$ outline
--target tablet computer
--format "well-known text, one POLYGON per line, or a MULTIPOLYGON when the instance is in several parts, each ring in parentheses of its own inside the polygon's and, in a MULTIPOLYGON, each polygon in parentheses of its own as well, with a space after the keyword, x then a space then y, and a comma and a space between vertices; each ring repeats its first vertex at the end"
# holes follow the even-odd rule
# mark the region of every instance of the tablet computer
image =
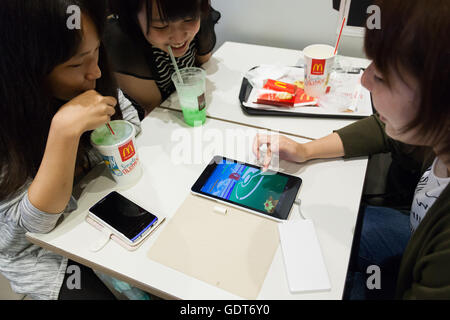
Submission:
POLYGON ((263 172, 260 167, 250 164, 240 162, 220 156, 215 156, 205 169, 192 187, 191 192, 196 195, 203 196, 228 205, 235 206, 250 212, 279 221, 286 220, 288 217, 302 182, 301 178, 279 172, 269 171, 263 172))

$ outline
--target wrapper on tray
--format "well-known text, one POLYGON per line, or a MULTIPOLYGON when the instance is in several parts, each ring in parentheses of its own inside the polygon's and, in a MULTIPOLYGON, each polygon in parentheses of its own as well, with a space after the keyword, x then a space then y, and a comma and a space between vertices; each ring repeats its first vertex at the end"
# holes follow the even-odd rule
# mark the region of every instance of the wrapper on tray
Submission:
POLYGON ((293 107, 294 106, 295 98, 295 94, 293 94, 286 92, 281 92, 272 90, 264 89, 259 89, 258 92, 258 97, 256 103, 261 104, 265 104, 279 106, 289 107, 293 107))
POLYGON ((303 88, 300 87, 294 84, 287 83, 271 79, 267 79, 264 84, 263 89, 259 89, 256 103, 261 104, 272 105, 276 106, 289 107, 309 105, 317 105, 317 100, 305 94, 303 88))
POLYGON ((271 79, 267 79, 264 84, 263 88, 266 89, 282 92, 285 92, 290 94, 295 95, 296 92, 298 88, 295 84, 292 84, 275 80, 271 79))

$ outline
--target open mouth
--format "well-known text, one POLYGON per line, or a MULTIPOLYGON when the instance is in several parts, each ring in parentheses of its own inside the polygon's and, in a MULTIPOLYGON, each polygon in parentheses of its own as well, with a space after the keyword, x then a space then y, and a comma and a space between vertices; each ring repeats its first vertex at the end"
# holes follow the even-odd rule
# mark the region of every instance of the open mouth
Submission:
POLYGON ((185 41, 185 42, 177 44, 174 44, 170 46, 174 49, 178 49, 184 47, 187 41, 185 41))
POLYGON ((188 41, 186 41, 182 43, 170 44, 171 48, 175 55, 183 54, 186 49, 188 45, 188 41))

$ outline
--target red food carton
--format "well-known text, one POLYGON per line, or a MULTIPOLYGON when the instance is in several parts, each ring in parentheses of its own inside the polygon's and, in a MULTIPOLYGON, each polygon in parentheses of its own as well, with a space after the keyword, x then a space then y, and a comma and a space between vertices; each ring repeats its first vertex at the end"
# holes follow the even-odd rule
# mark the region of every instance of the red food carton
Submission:
POLYGON ((287 92, 276 91, 265 89, 261 89, 256 102, 256 103, 261 104, 273 105, 277 106, 292 107, 294 106, 295 99, 295 95, 287 92))
POLYGON ((267 79, 265 83, 263 88, 265 89, 277 91, 291 93, 289 94, 295 95, 296 92, 298 87, 296 85, 279 81, 271 79, 267 79))
POLYGON ((317 105, 318 100, 315 98, 311 97, 306 94, 302 88, 298 88, 297 92, 296 93, 294 104, 294 106, 306 106, 306 105, 310 106, 317 105))
POLYGON ((264 89, 260 89, 259 92, 256 103, 261 104, 289 107, 310 105, 317 105, 317 99, 306 95, 303 89, 297 85, 271 79, 267 79, 264 85, 264 89))

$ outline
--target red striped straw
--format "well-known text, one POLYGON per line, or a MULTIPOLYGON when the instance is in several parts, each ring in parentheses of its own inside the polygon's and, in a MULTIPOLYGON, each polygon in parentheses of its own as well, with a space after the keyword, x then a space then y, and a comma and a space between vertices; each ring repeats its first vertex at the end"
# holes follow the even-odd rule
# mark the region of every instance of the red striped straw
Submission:
POLYGON ((342 32, 345 22, 346 18, 344 16, 342 23, 339 35, 335 46, 334 55, 335 55, 338 49, 339 44, 342 32))
POLYGON ((115 134, 109 123, 106 123, 106 125, 109 129, 112 135, 116 135, 115 134))

